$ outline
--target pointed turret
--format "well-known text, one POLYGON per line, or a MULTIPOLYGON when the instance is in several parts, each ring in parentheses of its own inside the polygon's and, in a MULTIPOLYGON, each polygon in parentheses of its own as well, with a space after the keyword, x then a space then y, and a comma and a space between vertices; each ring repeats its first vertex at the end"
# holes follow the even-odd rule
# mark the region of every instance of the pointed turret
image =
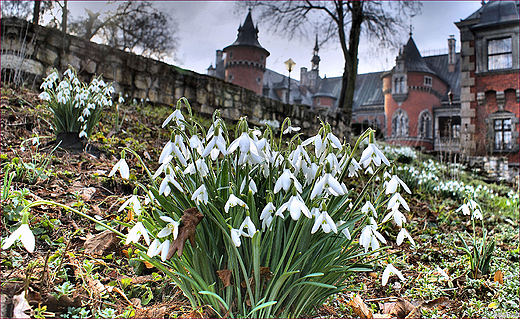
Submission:
POLYGON ((319 68, 319 63, 321 60, 318 54, 319 50, 318 41, 318 34, 316 34, 316 39, 315 46, 313 50, 313 57, 311 60, 312 66, 312 70, 318 70, 319 68))
POLYGON ((434 74, 436 73, 426 64, 421 55, 412 37, 410 37, 406 45, 404 46, 402 51, 397 60, 402 60, 407 71, 427 72, 434 74))

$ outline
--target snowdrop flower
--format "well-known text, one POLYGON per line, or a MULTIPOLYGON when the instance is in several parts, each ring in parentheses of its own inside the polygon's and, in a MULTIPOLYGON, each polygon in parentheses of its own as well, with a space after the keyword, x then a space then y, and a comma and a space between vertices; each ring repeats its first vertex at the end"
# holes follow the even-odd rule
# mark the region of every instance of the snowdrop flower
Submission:
POLYGON ((315 147, 315 153, 317 157, 321 157, 326 148, 326 144, 323 141, 320 134, 318 132, 318 134, 306 140, 300 145, 305 146, 306 146, 312 143, 315 147))
POLYGON ((84 110, 83 108, 82 115, 85 117, 87 117, 91 115, 89 108, 85 108, 84 110))
POLYGON ((203 159, 197 159, 194 163, 190 163, 186 168, 183 173, 192 175, 196 173, 198 171, 201 175, 203 177, 207 176, 209 173, 209 169, 207 165, 203 159))
POLYGON ((160 243, 156 238, 149 247, 147 254, 149 257, 153 257, 159 254, 160 253, 162 261, 166 261, 166 258, 168 254, 170 245, 170 241, 166 240, 162 243, 160 243))
POLYGON ((348 172, 348 177, 358 176, 357 171, 361 169, 361 167, 357 161, 355 160, 357 159, 352 158, 350 165, 349 163, 348 172))
POLYGON ((220 133, 216 136, 214 136, 206 146, 206 147, 201 155, 202 157, 206 157, 211 154, 211 158, 214 162, 218 156, 220 152, 223 156, 227 155, 226 144, 225 140, 220 133))
POLYGON ((369 143, 367 147, 363 152, 361 158, 359 162, 360 163, 366 168, 370 165, 372 161, 376 166, 380 166, 383 161, 387 166, 391 166, 388 160, 385 156, 378 148, 374 143, 369 143))
POLYGON ((165 176, 165 177, 161 183, 159 189, 159 193, 160 195, 164 193, 164 196, 168 196, 170 194, 171 190, 169 183, 172 183, 180 192, 184 193, 184 190, 183 190, 181 185, 175 180, 175 175, 174 177, 173 173, 165 176))
POLYGON ((436 271, 442 276, 444 280, 449 280, 450 278, 448 274, 442 269, 438 266, 437 265, 436 271))
POLYGON ((313 199, 318 195, 322 193, 325 190, 335 196, 344 195, 345 193, 341 185, 330 173, 326 173, 326 174, 322 176, 318 182, 316 184, 311 194, 311 199, 313 199))
POLYGON ((395 223, 401 227, 402 227, 403 220, 404 221, 406 221, 406 217, 399 211, 399 205, 395 205, 391 210, 391 212, 386 215, 382 221, 382 223, 384 223, 390 219, 392 216, 394 219, 395 223))
POLYGON ((73 72, 72 73, 72 69, 68 68, 70 69, 67 69, 64 73, 65 76, 66 74, 69 78, 70 79, 72 80, 75 76, 73 72))
POLYGON ((311 234, 314 234, 320 227, 320 225, 322 229, 325 233, 329 233, 331 230, 335 233, 337 233, 337 229, 336 225, 332 219, 326 211, 323 211, 320 215, 316 217, 315 222, 311 230, 311 234))
POLYGON ((311 163, 308 167, 304 165, 302 166, 302 170, 306 178, 305 182, 306 182, 307 185, 311 184, 315 178, 319 167, 316 163, 311 163))
POLYGON ((304 148, 300 145, 298 145, 295 150, 292 151, 289 156, 288 159, 293 167, 294 167, 296 172, 299 172, 300 168, 302 167, 302 163, 304 159, 309 163, 311 162, 309 155, 307 153, 304 148))
MULTIPOLYGON (((50 95, 46 92, 41 92, 43 93, 40 93, 38 97, 41 99, 45 101, 50 101, 51 99, 50 95)), ((42 85, 43 87, 43 84, 42 85)))
POLYGON ((374 174, 373 170, 371 166, 370 166, 367 168, 366 169, 364 173, 367 174, 374 174))
POLYGON ((292 183, 294 181, 294 185, 299 193, 303 192, 302 191, 302 186, 297 179, 294 174, 293 175, 289 169, 284 169, 283 173, 281 175, 276 182, 274 188, 274 193, 278 193, 281 189, 288 191, 292 183))
POLYGON ((118 213, 119 212, 123 211, 130 203, 132 206, 132 208, 136 214, 140 214, 142 208, 137 196, 138 195, 132 195, 129 199, 124 202, 122 206, 118 209, 118 213))
POLYGON ((173 151, 173 143, 169 140, 165 145, 163 148, 159 158, 159 163, 164 164, 168 158, 168 162, 174 157, 167 158, 172 155, 171 154, 173 151))
POLYGON ((112 177, 115 173, 118 169, 120 173, 120 174, 123 179, 129 179, 129 168, 124 158, 121 158, 112 169, 109 174, 108 177, 112 177))
MULTIPOLYGON (((249 182, 249 188, 248 186, 249 191, 251 191, 253 195, 257 192, 257 187, 255 182, 252 178, 249 182)), ((241 195, 242 194, 245 188, 246 183, 246 179, 245 178, 241 184, 240 191, 241 195)))
MULTIPOLYGON (((342 232, 348 240, 351 240, 351 235, 348 227, 345 227, 342 231, 342 232)), ((341 220, 336 223, 336 227, 340 228, 339 227, 346 223, 345 221, 341 220)))
POLYGON ((477 209, 473 211, 472 218, 473 220, 473 218, 482 220, 482 214, 480 210, 478 209, 477 209))
POLYGON ((283 132, 283 134, 289 134, 291 133, 300 131, 301 129, 300 127, 292 126, 288 126, 283 132))
POLYGON ((387 182, 386 191, 386 195, 391 194, 396 192, 398 185, 401 185, 407 193, 411 194, 411 192, 407 185, 396 175, 393 175, 390 180, 390 181, 387 182))
POLYGON ((335 148, 341 149, 342 147, 342 145, 339 139, 331 132, 329 133, 328 133, 325 139, 325 141, 328 141, 331 146, 335 148))
POLYGON ((163 128, 167 126, 171 120, 175 120, 176 124, 182 129, 180 130, 184 130, 185 127, 183 123, 181 122, 185 120, 185 119, 181 111, 182 110, 177 109, 169 115, 163 123, 162 126, 163 128))
POLYGON ((87 137, 87 135, 86 131, 82 130, 84 131, 82 131, 79 133, 79 137, 80 139, 84 137, 87 137))
POLYGON ((246 209, 250 209, 249 208, 245 202, 238 198, 233 194, 232 193, 229 197, 228 201, 226 203, 224 208, 226 213, 228 213, 231 206, 232 207, 237 206, 237 205, 242 207, 246 209))
POLYGON ((191 200, 195 201, 197 203, 195 204, 200 204, 202 202, 205 204, 209 203, 208 202, 208 193, 206 188, 204 184, 202 184, 193 194, 191 198, 191 200))
POLYGON ((415 243, 413 239, 405 228, 403 227, 398 234, 396 242, 398 246, 402 243, 405 237, 407 237, 412 245, 413 246, 415 247, 415 243))
POLYGON ((239 231, 242 232, 242 235, 248 237, 252 238, 256 232, 256 228, 254 224, 250 218, 250 216, 246 216, 246 217, 239 228, 239 231), (248 229, 247 230, 247 232, 243 232, 244 228, 248 229))
POLYGON ((125 101, 122 95, 120 94, 119 96, 118 103, 123 104, 125 101))
POLYGON ((240 137, 233 141, 230 145, 227 151, 228 154, 232 153, 238 148, 240 148, 240 152, 243 153, 251 152, 253 154, 257 156, 259 156, 257 148, 255 143, 249 136, 246 132, 243 132, 240 137))
POLYGON ((370 210, 369 209, 373 212, 375 218, 377 218, 377 214, 376 210, 370 201, 367 201, 363 207, 362 206, 362 210, 361 208, 362 213, 366 213, 370 210))
POLYGON ((174 241, 176 239, 177 239, 179 228, 179 222, 178 222, 167 216, 160 216, 160 219, 168 223, 157 235, 157 237, 162 238, 167 236, 171 234, 173 234, 174 241))
POLYGON ((241 241, 240 237, 242 232, 240 230, 236 229, 231 229, 231 237, 233 242, 236 247, 240 247, 241 245, 241 241))
POLYGON ((127 245, 132 242, 137 243, 138 241, 142 235, 145 241, 149 246, 150 242, 148 232, 144 226, 141 222, 137 222, 134 226, 129 232, 125 243, 127 245))
POLYGON ((189 142, 190 148, 197 151, 199 155, 202 155, 204 150, 203 144, 197 135, 193 135, 190 139, 189 142))
POLYGON ((280 216, 284 215, 282 214, 285 210, 289 210, 292 220, 297 221, 300 217, 302 212, 307 218, 312 218, 311 214, 300 195, 292 195, 289 201, 281 205, 281 207, 277 210, 275 215, 280 216))
POLYGON ((365 253, 368 252, 368 248, 371 247, 373 251, 380 247, 379 241, 380 241, 386 244, 386 240, 384 238, 377 230, 377 225, 374 219, 370 217, 371 224, 365 226, 362 231, 360 237, 359 243, 365 248, 365 253))
POLYGON ((382 280, 382 284, 384 287, 387 283, 390 276, 395 274, 396 275, 402 280, 404 281, 405 279, 401 272, 395 268, 392 264, 388 264, 383 273, 382 280))
POLYGON ((31 253, 34 252, 35 246, 35 237, 27 223, 23 223, 20 227, 13 232, 5 241, 1 249, 7 249, 11 246, 18 240, 20 240, 27 251, 31 253))
POLYGON ((176 135, 173 142, 172 149, 173 152, 177 158, 183 166, 187 166, 187 163, 186 158, 189 158, 189 154, 184 144, 183 139, 181 135, 176 135))
POLYGON ((394 205, 395 206, 399 207, 399 204, 402 204, 404 208, 408 211, 410 211, 410 209, 408 205, 404 199, 399 193, 395 193, 391 198, 388 203, 388 209, 394 209, 394 205))

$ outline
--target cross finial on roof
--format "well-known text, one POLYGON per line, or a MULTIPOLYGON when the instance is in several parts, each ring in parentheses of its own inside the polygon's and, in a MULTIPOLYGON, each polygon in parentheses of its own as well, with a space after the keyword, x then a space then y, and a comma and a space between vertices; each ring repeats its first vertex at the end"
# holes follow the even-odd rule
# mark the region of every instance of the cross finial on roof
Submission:
POLYGON ((413 33, 412 30, 413 32, 413 27, 411 23, 410 26, 410 30, 409 35, 411 38, 413 33))

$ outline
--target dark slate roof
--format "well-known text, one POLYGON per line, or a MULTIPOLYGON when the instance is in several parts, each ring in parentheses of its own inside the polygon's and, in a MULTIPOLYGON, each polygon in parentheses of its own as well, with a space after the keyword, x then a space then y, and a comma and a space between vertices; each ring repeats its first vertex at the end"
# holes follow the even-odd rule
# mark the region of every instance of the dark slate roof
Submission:
POLYGON ((501 24, 515 22, 519 22, 519 9, 520 5, 519 1, 488 1, 478 10, 467 18, 464 20, 480 19, 478 23, 472 26, 472 28, 478 28, 491 26, 501 24))
POLYGON ((454 72, 449 72, 448 59, 448 55, 446 54, 443 55, 429 56, 423 58, 426 64, 443 80, 449 85, 448 92, 439 92, 443 94, 442 101, 448 101, 447 93, 451 90, 454 95, 453 100, 460 100, 460 78, 461 74, 460 69, 461 64, 460 53, 456 53, 456 63, 455 67, 454 72))
POLYGON ((381 77, 384 72, 372 72, 374 73, 358 74, 356 78, 356 88, 354 94, 353 112, 361 107, 376 106, 380 106, 384 105, 384 98, 382 88, 382 82, 381 77))
MULTIPOLYGON (((269 69, 266 69, 263 79, 263 88, 270 88, 268 95, 263 95, 269 98, 279 101, 281 100, 275 90, 280 89, 287 89, 288 84, 287 80, 287 76, 281 74, 269 69)), ((301 100, 301 104, 312 106, 312 96, 310 92, 302 93, 299 88, 300 84, 299 81, 291 78, 291 90, 290 95, 291 103, 297 100, 301 100)))
POLYGON ((428 66, 424 61, 412 37, 411 36, 406 45, 405 45, 401 54, 399 57, 404 60, 406 69, 409 71, 424 72, 435 74, 428 66))
POLYGON ((251 12, 249 12, 244 22, 244 24, 239 27, 238 31, 238 35, 236 41, 232 44, 222 50, 225 52, 228 48, 236 46, 250 46, 254 47, 259 48, 265 51, 266 55, 269 56, 269 52, 264 48, 260 44, 258 40, 258 28, 254 26, 251 15, 251 12))

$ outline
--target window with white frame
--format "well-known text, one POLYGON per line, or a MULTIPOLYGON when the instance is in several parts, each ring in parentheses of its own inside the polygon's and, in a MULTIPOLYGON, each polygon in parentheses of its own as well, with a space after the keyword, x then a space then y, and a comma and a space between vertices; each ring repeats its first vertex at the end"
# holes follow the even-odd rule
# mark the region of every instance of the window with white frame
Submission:
POLYGON ((405 79, 404 76, 397 76, 395 77, 394 78, 394 93, 406 93, 405 83, 405 79))
POLYGON ((432 78, 428 76, 425 76, 424 79, 424 85, 430 87, 432 86, 432 78))
POLYGON ((512 122, 511 118, 506 118, 504 119, 494 119, 493 123, 494 137, 494 150, 498 151, 503 150, 512 150, 512 133, 511 126, 512 122))
POLYGON ((489 40, 487 45, 488 63, 488 70, 492 70, 507 69, 512 68, 513 61, 512 56, 512 38, 510 37, 505 38, 489 40))

